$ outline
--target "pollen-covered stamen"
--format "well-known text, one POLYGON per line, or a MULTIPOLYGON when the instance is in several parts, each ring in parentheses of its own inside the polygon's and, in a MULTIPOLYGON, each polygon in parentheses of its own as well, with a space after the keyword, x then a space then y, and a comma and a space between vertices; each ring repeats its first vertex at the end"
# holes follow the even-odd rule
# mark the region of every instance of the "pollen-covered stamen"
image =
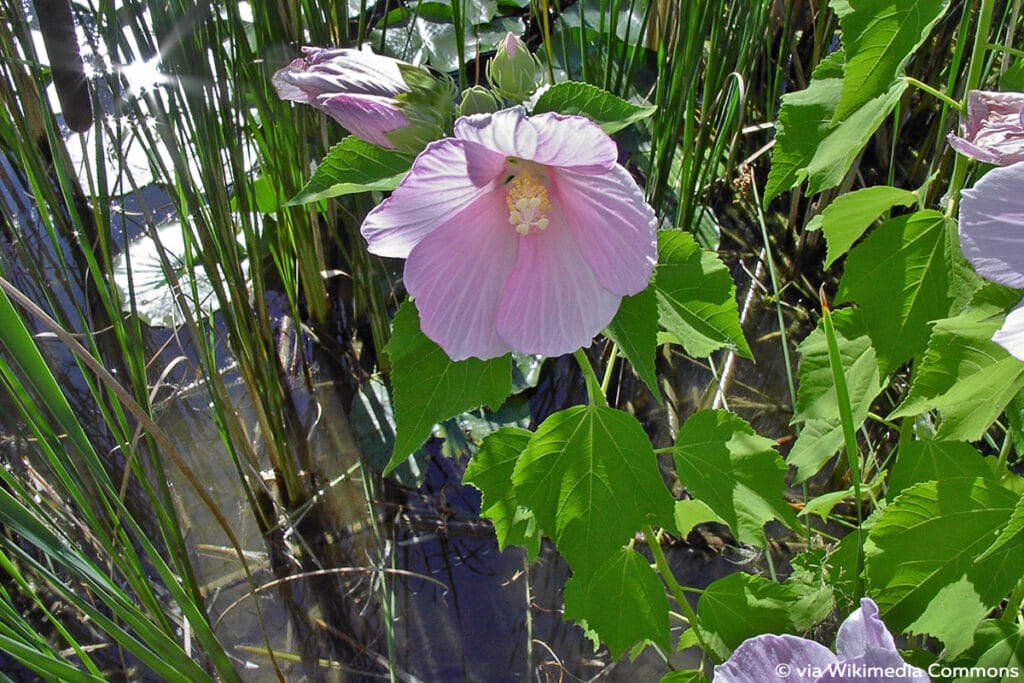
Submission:
POLYGON ((551 208, 544 185, 533 175, 527 172, 521 172, 510 181, 506 201, 509 211, 509 222, 519 234, 524 235, 529 234, 532 229, 545 230, 549 223, 546 213, 551 208))

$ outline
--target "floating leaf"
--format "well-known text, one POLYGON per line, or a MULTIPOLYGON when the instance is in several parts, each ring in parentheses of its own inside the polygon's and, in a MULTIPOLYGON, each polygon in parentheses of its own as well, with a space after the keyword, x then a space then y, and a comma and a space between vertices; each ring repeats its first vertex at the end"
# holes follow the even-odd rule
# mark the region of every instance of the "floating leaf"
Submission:
POLYGON ((434 424, 483 405, 495 411, 511 393, 511 361, 509 355, 485 361, 473 358, 457 362, 452 361, 441 348, 422 333, 416 308, 412 302, 406 301, 395 315, 392 337, 385 349, 391 361, 396 421, 395 447, 385 472, 390 472, 423 444, 430 435, 434 424))
POLYGON ((389 191, 395 188, 411 167, 413 157, 404 153, 382 149, 351 135, 332 147, 315 171, 313 176, 296 197, 287 202, 286 206, 300 205, 328 198, 369 191, 389 191))
POLYGON ((705 410, 692 415, 680 428, 673 454, 680 480, 692 495, 705 503, 730 525, 738 540, 765 548, 764 524, 776 518, 793 528, 800 526, 793 510, 785 503, 782 494, 786 487, 786 466, 774 449, 774 442, 756 434, 750 425, 734 413, 716 410, 705 410))
POLYGON ((664 586, 650 565, 649 561, 634 550, 620 548, 592 573, 575 573, 564 587, 564 616, 583 623, 603 641, 616 659, 637 642, 653 641, 665 651, 670 650, 669 607, 664 586))
MULTIPOLYGON (((390 389, 383 381, 377 378, 371 378, 361 384, 353 400, 350 419, 359 446, 370 465, 379 471, 384 471, 388 464, 394 449, 395 429, 395 421, 390 389)), ((421 449, 393 471, 392 475, 400 484, 416 489, 422 484, 425 474, 426 457, 421 449)))
POLYGON ((661 403, 661 397, 655 372, 655 357, 658 328, 657 305, 654 288, 650 286, 636 295, 624 298, 615 317, 605 332, 619 347, 623 354, 633 366, 635 372, 644 382, 661 403))
POLYGON ((636 105, 592 85, 580 82, 566 81, 555 85, 540 95, 532 113, 555 112, 563 114, 583 116, 599 124, 606 133, 611 134, 653 115, 656 110, 656 106, 644 105, 636 105))
MULTIPOLYGON (((186 322, 186 316, 180 307, 184 301, 194 317, 207 317, 220 309, 221 305, 207 271, 197 261, 190 264, 186 254, 185 228, 180 222, 170 221, 156 227, 157 242, 148 233, 132 241, 112 262, 114 284, 121 300, 123 312, 135 312, 145 324, 155 327, 178 328, 186 322), (177 288, 164 269, 161 254, 166 258, 177 282, 177 288)), ((240 261, 244 276, 248 277, 249 260, 240 261)), ((224 295, 230 298, 230 288, 224 287, 224 295)), ((193 245, 193 257, 199 259, 195 252, 197 246, 193 245)))
POLYGON ((974 627, 1016 584, 1024 571, 1024 538, 1018 537, 998 554, 979 559, 1011 517, 1019 496, 989 480, 981 478, 955 478, 918 484, 904 490, 876 521, 865 542, 866 572, 871 594, 875 599, 887 624, 894 630, 934 636, 945 642, 947 657, 954 656, 970 646, 974 627))
POLYGON ((512 476, 516 463, 532 437, 532 432, 516 428, 503 428, 486 437, 478 451, 473 456, 463 476, 463 481, 472 485, 482 492, 481 515, 492 519, 500 551, 511 544, 526 546, 531 562, 539 553, 540 533, 532 513, 518 504, 512 484, 512 476))
POLYGON ((888 220, 876 229, 848 255, 844 274, 837 295, 837 301, 854 301, 859 305, 883 372, 889 372, 923 350, 927 344, 931 321, 947 317, 951 304, 947 234, 952 227, 947 218, 936 211, 927 210, 888 220))
POLYGON ((663 230, 658 233, 659 263, 656 268, 655 288, 660 324, 678 338, 690 356, 703 359, 720 348, 734 348, 742 357, 753 358, 742 331, 735 295, 735 285, 727 269, 714 253, 702 251, 689 233, 675 230, 663 230))
POLYGON ((512 480, 519 503, 532 510, 542 528, 553 536, 559 549, 576 572, 591 574, 647 524, 674 529, 672 513, 673 500, 661 477, 654 452, 640 423, 630 414, 604 406, 587 405, 570 408, 551 415, 540 426, 516 465, 512 480))
POLYGON ((887 186, 875 186, 861 189, 839 196, 820 214, 807 225, 807 230, 822 229, 827 242, 827 256, 823 267, 828 268, 836 259, 845 254, 875 220, 895 206, 909 206, 918 202, 917 196, 908 190, 887 186))

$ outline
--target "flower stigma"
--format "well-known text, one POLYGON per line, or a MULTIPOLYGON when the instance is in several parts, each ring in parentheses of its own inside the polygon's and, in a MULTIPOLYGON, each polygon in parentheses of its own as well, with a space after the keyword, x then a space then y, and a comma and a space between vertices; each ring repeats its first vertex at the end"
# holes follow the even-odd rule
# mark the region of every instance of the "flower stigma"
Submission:
POLYGON ((549 221, 545 212, 551 209, 546 188, 537 179, 534 175, 528 172, 521 172, 510 181, 506 201, 509 211, 509 222, 520 235, 527 235, 534 229, 543 231, 548 227, 549 221))

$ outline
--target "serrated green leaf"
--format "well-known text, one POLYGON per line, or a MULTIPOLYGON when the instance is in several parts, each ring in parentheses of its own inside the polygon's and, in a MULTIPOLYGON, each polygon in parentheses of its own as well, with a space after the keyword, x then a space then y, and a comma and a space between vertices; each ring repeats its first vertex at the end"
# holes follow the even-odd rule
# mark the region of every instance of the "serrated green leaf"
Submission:
POLYGON ((973 441, 979 439, 1024 386, 1024 365, 990 339, 1002 323, 1002 317, 991 318, 984 309, 972 308, 960 316, 940 320, 935 325, 922 360, 915 369, 910 391, 902 404, 891 414, 892 418, 914 415, 930 410, 939 410, 942 419, 936 435, 941 439, 973 441))
POLYGON ((972 677, 962 677, 954 679, 955 683, 977 683, 980 679, 990 683, 1018 683, 1024 669, 1024 627, 1019 623, 988 619, 982 622, 974 632, 974 640, 972 646, 953 662, 949 662, 949 667, 979 667, 993 674, 984 678, 972 677))
POLYGON ((542 528, 553 536, 559 550, 576 572, 591 573, 646 525, 674 528, 672 513, 673 500, 661 477, 653 449, 640 423, 627 413, 604 406, 575 406, 553 414, 542 423, 519 459, 513 474, 516 496, 521 504, 532 510, 542 528))
POLYGON ((777 140, 765 192, 765 202, 807 180, 807 195, 813 195, 837 185, 843 180, 861 150, 896 105, 906 88, 906 82, 897 81, 885 92, 866 103, 842 122, 833 126, 832 121, 842 90, 842 78, 824 76, 831 71, 819 68, 807 89, 785 95, 776 128, 777 140))
POLYGON ((674 511, 674 516, 676 527, 680 536, 685 538, 697 525, 711 522, 717 522, 725 525, 729 524, 705 503, 696 499, 683 499, 675 502, 674 511))
POLYGON ((914 52, 928 36, 932 27, 944 13, 949 0, 923 0, 901 3, 890 0, 852 0, 847 4, 851 10, 840 15, 841 39, 846 58, 841 99, 833 116, 833 121, 837 122, 852 115, 867 102, 884 93, 901 73, 914 52))
POLYGON ((997 538, 977 559, 981 561, 998 552, 1004 552, 1007 545, 1016 548, 1024 547, 1024 497, 1019 498, 1007 524, 999 533, 997 538))
POLYGON ((348 136, 331 148, 308 182, 293 199, 287 202, 286 206, 300 205, 328 198, 368 191, 389 191, 395 188, 411 167, 413 157, 408 154, 382 149, 353 136, 348 136))
POLYGON ((512 474, 516 463, 532 436, 531 432, 518 428, 506 427, 488 435, 472 458, 464 473, 463 480, 482 492, 481 515, 492 519, 499 549, 503 551, 510 543, 527 547, 529 560, 534 561, 539 551, 540 533, 532 513, 518 504, 512 483, 512 474))
POLYGON ((811 420, 804 423, 786 459, 789 465, 796 468, 794 483, 800 483, 817 473, 822 467, 844 444, 843 429, 839 417, 826 420, 811 420))
POLYGON ((774 449, 774 442, 756 434, 748 423, 734 413, 717 410, 705 410, 692 415, 680 429, 673 453, 680 480, 692 495, 705 503, 729 524, 738 540, 764 548, 766 541, 763 529, 765 523, 777 519, 793 528, 800 526, 794 513, 781 496, 786 487, 786 466, 774 449))
MULTIPOLYGON (((821 322, 798 347, 801 358, 798 374, 799 387, 794 422, 806 423, 787 459, 790 465, 797 467, 795 482, 801 482, 814 475, 836 452, 843 444, 843 436, 835 384, 823 328, 821 322)), ((855 309, 836 310, 832 315, 855 425, 859 427, 866 419, 872 403, 885 386, 879 379, 879 370, 877 358, 860 311, 855 309)))
POLYGON ((981 477, 995 479, 994 460, 985 458, 971 445, 961 441, 921 440, 909 442, 900 447, 889 478, 886 499, 892 500, 902 491, 917 483, 959 477, 981 477))
POLYGON ((888 373, 925 348, 930 330, 929 322, 948 316, 951 303, 946 234, 953 226, 940 212, 928 210, 891 219, 881 225, 849 254, 837 296, 837 301, 854 301, 859 305, 883 372, 888 373))
POLYGON ((658 323, 657 305, 654 287, 649 285, 645 290, 636 295, 624 298, 616 315, 604 333, 617 344, 625 357, 629 360, 635 372, 648 387, 660 403, 662 399, 655 372, 655 354, 657 345, 658 323))
MULTIPOLYGON (((832 312, 838 345, 854 418, 858 426, 864 421, 875 397, 881 392, 883 385, 880 381, 878 363, 860 311, 856 309, 845 309, 832 312)), ((798 374, 799 387, 794 422, 803 422, 813 419, 839 419, 839 411, 824 331, 821 322, 797 348, 801 358, 798 374)))
POLYGON ((421 446, 430 435, 434 424, 483 405, 496 410, 511 393, 511 360, 509 355, 485 361, 473 358, 457 362, 452 361, 439 346, 422 333, 417 310, 412 302, 406 301, 395 315, 392 337, 385 349, 391 361, 391 376, 394 394, 396 426, 395 447, 385 472, 390 472, 421 446))
POLYGON ((797 597, 791 588, 762 577, 739 572, 725 577, 710 584, 700 597, 697 608, 697 626, 710 655, 720 662, 726 660, 735 648, 748 638, 765 633, 798 633, 792 622, 791 608, 797 597))
POLYGON ((742 331, 735 295, 735 285, 728 270, 715 254, 701 250, 690 234, 681 231, 665 230, 658 233, 659 262, 655 274, 655 289, 660 324, 680 340, 689 355, 698 358, 706 357, 718 349, 732 347, 745 358, 753 358, 742 331))
POLYGON ((698 670, 676 670, 666 674, 660 679, 659 683, 707 683, 707 678, 703 672, 698 670))
POLYGON ((563 114, 583 116, 599 124, 606 133, 612 134, 654 114, 656 107, 648 105, 635 105, 621 98, 592 85, 574 81, 567 81, 552 86, 539 97, 532 113, 555 112, 563 114))
POLYGON ((615 660, 635 644, 645 641, 656 643, 665 651, 670 650, 669 605, 664 587, 648 560, 633 550, 620 548, 592 573, 575 573, 564 587, 564 616, 585 623, 608 647, 615 660))
POLYGON ((1009 520, 1019 496, 984 478, 956 478, 917 484, 903 491, 872 526, 865 544, 866 572, 871 594, 875 599, 888 626, 894 631, 931 635, 944 641, 946 657, 954 656, 970 646, 973 628, 1015 585, 1024 571, 1024 538, 1019 538, 997 555, 978 560, 1009 520))
POLYGON ((875 186, 861 189, 839 196, 820 214, 807 225, 808 230, 822 228, 827 244, 827 256, 823 267, 827 268, 838 258, 846 253, 850 248, 881 215, 895 206, 910 206, 918 201, 917 196, 908 190, 887 186, 875 186))
POLYGON ((783 584, 799 597, 791 607, 791 618, 794 628, 800 631, 808 630, 828 616, 834 608, 833 590, 828 579, 829 569, 827 565, 827 556, 823 548, 804 551, 791 559, 792 572, 783 584))

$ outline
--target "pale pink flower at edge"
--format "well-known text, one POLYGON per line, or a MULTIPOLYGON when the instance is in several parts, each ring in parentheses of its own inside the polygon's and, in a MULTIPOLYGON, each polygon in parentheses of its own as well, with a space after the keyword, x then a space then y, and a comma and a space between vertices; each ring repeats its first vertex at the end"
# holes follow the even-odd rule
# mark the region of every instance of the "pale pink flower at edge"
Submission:
POLYGON ((373 254, 407 259, 403 278, 420 314, 422 330, 454 360, 497 357, 512 350, 555 357, 584 347, 611 322, 623 297, 645 289, 657 258, 656 216, 630 174, 617 161, 617 146, 597 125, 585 118, 548 113, 528 117, 522 106, 493 113, 467 116, 456 121, 454 137, 431 143, 414 162, 413 167, 389 198, 369 213, 361 229, 373 254))
MULTIPOLYGON (((993 282, 1017 289, 1024 289, 1024 206, 1020 194, 1024 184, 1024 162, 993 169, 980 179, 971 189, 963 190, 959 210, 959 234, 962 251, 980 276, 993 282)), ((1002 327, 993 335, 993 340, 1019 360, 1024 360, 1024 301, 1009 313, 1002 327)))
POLYGON ((967 99, 968 116, 961 126, 961 136, 949 133, 948 142, 958 152, 973 159, 992 164, 1003 166, 1024 160, 1024 93, 983 91, 969 91, 967 99))
POLYGON ((836 653, 814 641, 791 635, 763 635, 748 639, 739 645, 728 661, 715 667, 713 683, 865 683, 869 681, 880 683, 922 683, 930 680, 926 671, 908 664, 900 656, 892 636, 881 619, 877 605, 869 598, 862 598, 860 608, 852 613, 839 628, 836 640, 836 653), (880 676, 875 672, 887 672, 880 676))

